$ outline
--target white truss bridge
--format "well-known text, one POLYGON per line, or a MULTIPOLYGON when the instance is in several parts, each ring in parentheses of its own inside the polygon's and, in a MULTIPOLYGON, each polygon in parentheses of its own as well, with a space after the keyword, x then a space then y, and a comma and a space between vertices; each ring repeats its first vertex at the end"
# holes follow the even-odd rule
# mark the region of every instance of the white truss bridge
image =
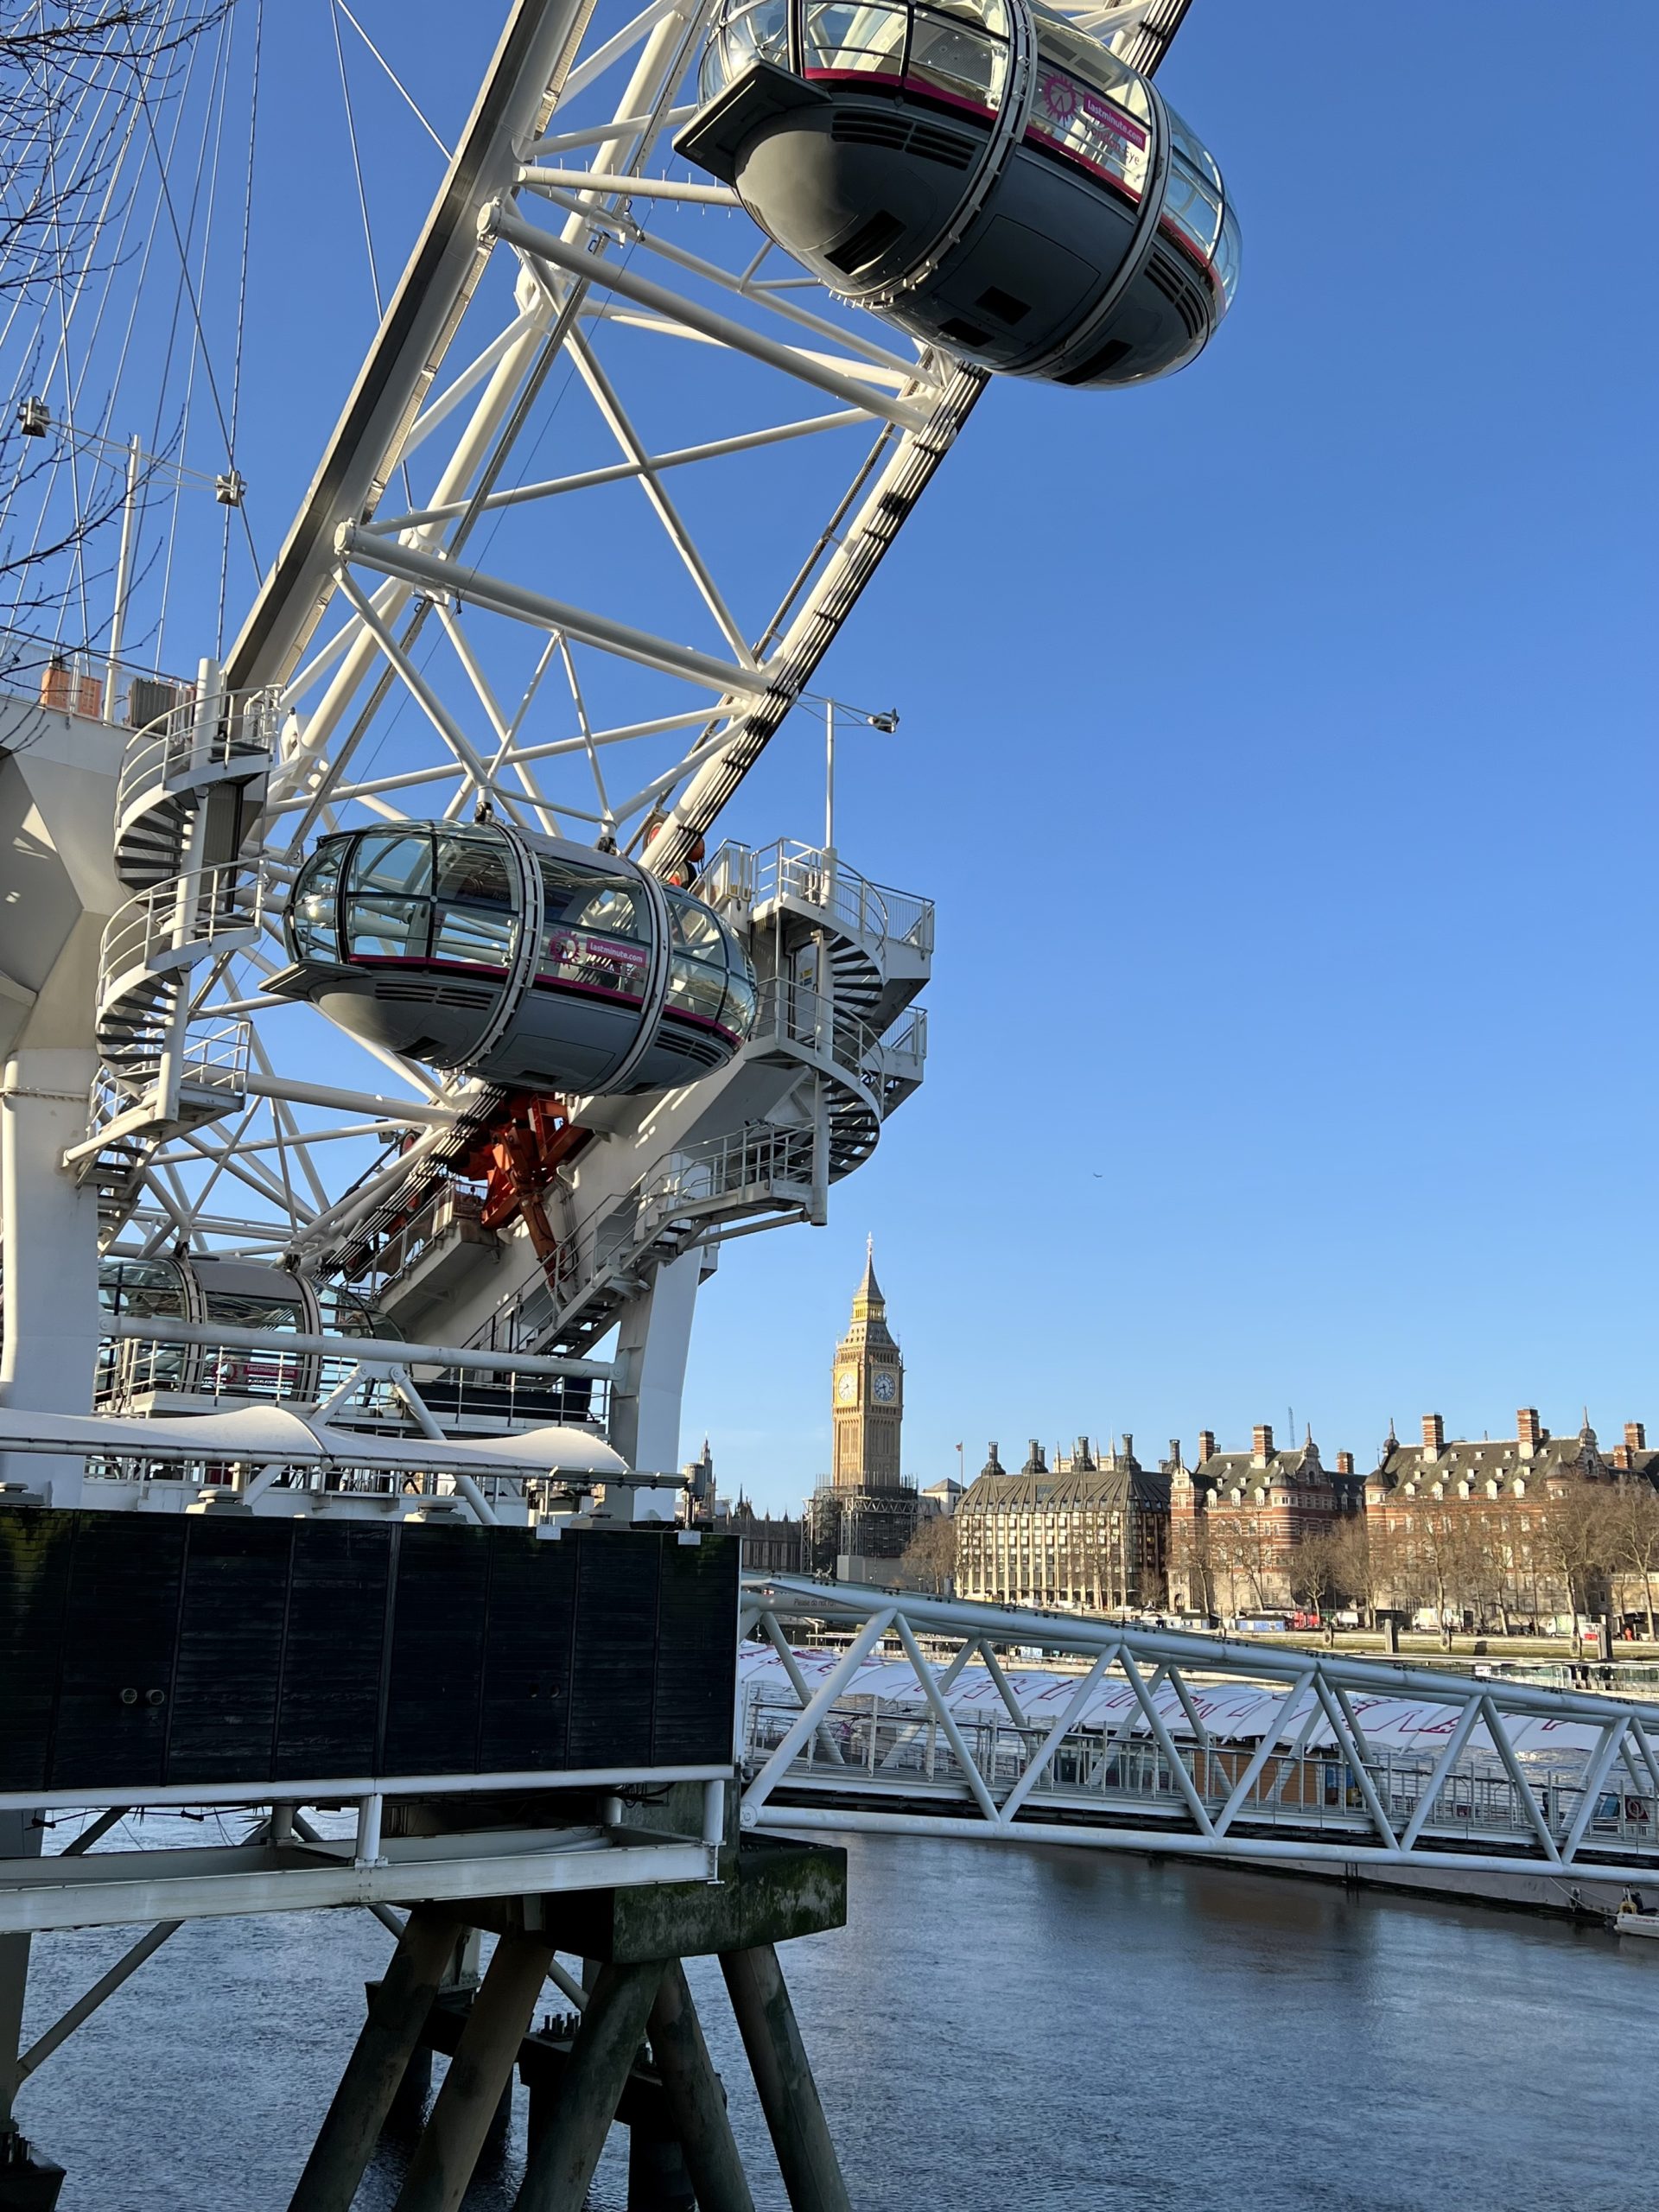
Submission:
POLYGON ((1273 1649, 1196 1634, 785 1578, 749 1578, 742 1596, 741 1820, 747 1828, 874 1832, 979 1841, 1037 1841, 1236 1861, 1461 1877, 1548 1872, 1564 1886, 1651 1881, 1659 1872, 1659 1707, 1328 1652, 1273 1649))

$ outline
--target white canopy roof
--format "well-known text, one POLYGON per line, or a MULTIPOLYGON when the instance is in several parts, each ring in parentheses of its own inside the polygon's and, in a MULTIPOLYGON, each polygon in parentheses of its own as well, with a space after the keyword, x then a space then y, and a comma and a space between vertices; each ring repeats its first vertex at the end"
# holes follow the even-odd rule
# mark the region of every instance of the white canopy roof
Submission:
POLYGON ((200 1461, 443 1473, 480 1478, 571 1475, 617 1478, 626 1472, 626 1462, 601 1438, 583 1427, 552 1426, 474 1441, 375 1434, 333 1427, 313 1411, 276 1403, 226 1412, 143 1420, 41 1414, 0 1407, 0 1451, 186 1462, 200 1461))

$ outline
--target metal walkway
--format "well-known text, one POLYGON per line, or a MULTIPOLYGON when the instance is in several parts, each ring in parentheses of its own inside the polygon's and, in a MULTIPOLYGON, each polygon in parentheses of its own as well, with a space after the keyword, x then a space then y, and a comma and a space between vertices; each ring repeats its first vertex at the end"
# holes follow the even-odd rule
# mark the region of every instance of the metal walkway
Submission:
POLYGON ((1222 1859, 1474 1874, 1576 1873, 1604 1885, 1659 1875, 1659 1707, 1342 1655, 1266 1648, 1200 1635, 784 1578, 747 1577, 741 1608, 745 1650, 740 1700, 743 1824, 752 1828, 865 1830, 985 1841, 1024 1840, 1222 1859), (789 1638, 806 1620, 819 1624, 819 1649, 798 1649, 789 1638))

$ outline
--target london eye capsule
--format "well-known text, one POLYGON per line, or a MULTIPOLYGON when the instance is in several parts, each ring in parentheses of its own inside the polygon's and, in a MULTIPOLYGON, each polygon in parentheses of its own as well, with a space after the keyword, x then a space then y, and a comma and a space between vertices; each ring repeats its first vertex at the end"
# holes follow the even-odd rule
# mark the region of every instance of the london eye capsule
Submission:
POLYGON ((675 141, 680 152, 735 188, 760 228, 837 294, 985 367, 1083 387, 1139 383, 1183 366, 1201 351, 1230 306, 1239 268, 1239 232, 1216 162, 1154 86, 1075 23, 1027 0, 727 0, 704 54, 701 109, 675 141))
POLYGON ((420 1061, 511 1087, 571 1095, 617 1095, 674 1089, 697 1080, 728 1062, 753 1030, 756 1005, 755 982, 744 949, 725 922, 702 902, 617 855, 492 822, 468 827, 432 822, 325 836, 311 851, 296 879, 284 923, 291 963, 270 988, 313 1003, 352 1035, 420 1061))

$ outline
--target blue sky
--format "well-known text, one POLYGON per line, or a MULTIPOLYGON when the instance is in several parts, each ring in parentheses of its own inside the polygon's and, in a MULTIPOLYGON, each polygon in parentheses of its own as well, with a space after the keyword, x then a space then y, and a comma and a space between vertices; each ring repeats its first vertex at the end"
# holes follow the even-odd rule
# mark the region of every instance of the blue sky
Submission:
POLYGON ((868 739, 842 781, 842 844, 861 867, 939 899, 930 1077, 819 1234, 785 1232, 733 1248, 702 1298, 687 1408, 688 1436, 709 1428, 724 1477, 782 1502, 828 1464, 828 1363, 870 1230, 908 1367, 907 1467, 925 1483, 1001 1440, 1129 1429, 1143 1451, 1208 1426, 1233 1445, 1293 1408, 1331 1455, 1441 1409, 1453 1433, 1507 1433, 1523 1402, 1554 1427, 1659 1417, 1654 1357, 1653 689, 1653 302, 1628 243, 1656 214, 1649 179, 1626 195, 1619 151, 1645 138, 1659 40, 1638 10, 1563 18, 1541 6, 1442 10, 1420 66, 1381 12, 1295 4, 1263 13, 1198 1, 1160 81, 1216 149, 1243 214, 1245 273, 1235 315, 1194 370, 1141 394, 1099 397, 1007 385, 994 391, 835 655, 829 684, 905 712, 895 740, 868 739))
MULTIPOLYGON (((993 390, 823 671, 824 689, 903 712, 898 735, 843 741, 837 841, 854 866, 939 901, 930 1077, 818 1232, 790 1230, 734 1243, 702 1297, 687 1399, 685 1449, 709 1433, 724 1484, 786 1505, 829 1465, 829 1364, 871 1232, 908 1364, 907 1468, 925 1483, 1027 1438, 1129 1430, 1147 1456, 1206 1426, 1236 1445, 1256 1420, 1309 1421, 1325 1450, 1371 1454, 1389 1422, 1439 1408, 1454 1433, 1505 1433, 1522 1402, 1554 1427, 1659 1416, 1653 1357, 1652 685, 1652 183, 1644 168, 1659 34, 1648 11, 1490 6, 1441 10, 1421 60, 1384 11, 1289 0, 1269 12, 1198 0, 1160 82, 1217 152, 1243 212, 1245 274, 1234 315, 1194 370, 1141 393, 1101 397, 1007 383, 993 390)), ((348 176, 327 122, 335 67, 321 10, 268 39, 244 461, 264 551, 310 470, 372 324, 348 176)), ((453 129, 496 15, 384 0, 365 10, 442 129, 453 129)), ((387 239, 407 239, 438 174, 435 156, 366 89, 368 190, 387 239)), ((817 834, 818 735, 804 726, 750 779, 730 825, 739 835, 817 834)))

